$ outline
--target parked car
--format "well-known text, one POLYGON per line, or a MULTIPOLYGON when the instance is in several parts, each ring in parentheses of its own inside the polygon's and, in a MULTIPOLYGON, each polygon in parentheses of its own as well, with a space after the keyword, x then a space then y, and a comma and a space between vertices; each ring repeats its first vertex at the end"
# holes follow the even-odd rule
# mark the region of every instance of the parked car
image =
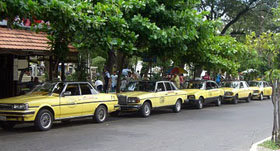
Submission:
POLYGON ((224 102, 231 101, 235 104, 236 104, 240 101, 238 100, 246 100, 246 102, 250 102, 253 92, 253 91, 249 86, 246 81, 224 81, 222 84, 222 88, 224 91, 224 99, 222 100, 226 101, 224 102))
POLYGON ((256 98, 260 100, 263 100, 265 96, 266 97, 269 99, 271 97, 272 93, 272 88, 269 84, 268 82, 264 81, 250 81, 249 84, 250 87, 253 91, 252 98, 256 99, 254 98, 256 98))
POLYGON ((107 113, 113 112, 119 109, 117 98, 116 94, 105 94, 99 93, 94 89, 90 83, 86 82, 57 82, 53 83, 45 83, 38 86, 28 94, 20 96, 3 99, 0 100, 0 126, 5 129, 6 128, 10 128, 19 123, 26 122, 34 122, 34 124, 37 129, 42 131, 49 130, 52 126, 54 120, 68 120, 73 118, 88 117, 93 117, 94 120, 99 123, 105 121, 107 117, 107 113))
POLYGON ((146 117, 150 116, 151 112, 152 109, 161 107, 165 107, 172 108, 174 112, 178 113, 181 109, 182 104, 187 97, 186 93, 183 91, 177 89, 175 85, 171 82, 167 81, 132 81, 134 82, 130 82, 122 93, 118 94, 119 104, 121 108, 121 111, 139 111, 140 115, 144 117, 146 117))
POLYGON ((195 80, 191 81, 187 81, 185 84, 186 89, 181 89, 186 92, 187 92, 188 98, 188 102, 186 103, 190 104, 195 105, 197 109, 202 109, 205 104, 211 103, 215 103, 217 105, 215 106, 220 106, 222 101, 222 96, 223 98, 224 91, 220 89, 218 85, 215 81, 207 80, 195 80))

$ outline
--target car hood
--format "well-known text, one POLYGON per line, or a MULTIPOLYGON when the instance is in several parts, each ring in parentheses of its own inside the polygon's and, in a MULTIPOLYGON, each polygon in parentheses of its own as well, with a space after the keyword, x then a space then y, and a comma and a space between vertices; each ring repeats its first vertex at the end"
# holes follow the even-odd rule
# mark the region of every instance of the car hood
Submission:
POLYGON ((129 97, 142 97, 149 94, 152 94, 154 92, 150 92, 138 91, 135 91, 131 92, 124 92, 117 94, 119 95, 123 95, 129 97))
POLYGON ((225 91, 226 92, 232 92, 238 90, 233 88, 227 87, 223 87, 225 88, 219 88, 225 91))
POLYGON ((32 95, 28 94, 30 95, 25 95, 13 97, 2 99, 0 99, 0 104, 5 103, 11 104, 18 103, 29 103, 35 101, 46 99, 52 98, 54 97, 58 97, 58 95, 56 96, 57 95, 52 96, 46 95, 32 95))

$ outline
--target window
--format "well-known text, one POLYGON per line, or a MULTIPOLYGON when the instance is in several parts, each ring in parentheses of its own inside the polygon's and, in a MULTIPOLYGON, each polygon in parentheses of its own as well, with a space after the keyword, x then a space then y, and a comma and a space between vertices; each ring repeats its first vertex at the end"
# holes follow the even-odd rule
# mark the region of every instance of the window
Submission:
POLYGON ((66 89, 65 92, 70 91, 71 92, 71 96, 80 95, 80 91, 78 85, 79 84, 68 84, 66 89))
POLYGON ((207 90, 212 88, 211 85, 211 83, 210 82, 206 82, 206 88, 207 90))
POLYGON ((211 81, 211 86, 213 89, 217 89, 218 87, 218 85, 216 83, 212 82, 211 81))
POLYGON ((92 94, 91 87, 87 84, 80 84, 81 91, 82 95, 87 95, 92 94))
POLYGON ((157 91, 165 91, 165 88, 163 83, 161 82, 162 83, 158 83, 157 86, 157 91))
POLYGON ((240 82, 240 88, 244 88, 243 82, 240 82))
POLYGON ((177 90, 176 86, 174 84, 170 83, 172 90, 177 90))
POLYGON ((170 83, 166 82, 165 83, 166 89, 167 91, 171 91, 172 89, 170 83))

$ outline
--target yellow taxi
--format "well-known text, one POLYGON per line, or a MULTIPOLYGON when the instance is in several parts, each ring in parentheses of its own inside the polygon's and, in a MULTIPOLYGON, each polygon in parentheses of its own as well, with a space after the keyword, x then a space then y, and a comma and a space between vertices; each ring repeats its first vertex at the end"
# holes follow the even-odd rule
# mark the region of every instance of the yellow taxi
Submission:
POLYGON ((24 122, 33 122, 36 128, 42 131, 49 130, 52 126, 54 120, 68 120, 73 118, 88 117, 93 117, 94 120, 99 123, 105 121, 107 117, 107 113, 113 112, 119 109, 118 102, 116 94, 105 94, 99 93, 94 89, 90 83, 86 82, 55 82, 53 83, 45 83, 36 87, 36 88, 26 95, 8 98, 4 99, 0 99, 0 126, 5 129, 11 128, 16 124, 24 122))
POLYGON ((214 81, 208 80, 192 80, 194 81, 189 81, 185 83, 185 85, 186 89, 181 89, 186 92, 187 92, 188 98, 187 104, 191 104, 195 105, 197 109, 202 109, 203 107, 203 105, 210 103, 214 103, 217 105, 215 106, 220 106, 222 101, 222 96, 223 98, 224 91, 220 89, 219 88, 218 84, 214 81))
POLYGON ((227 101, 231 101, 235 104, 236 104, 240 101, 238 100, 246 100, 246 102, 250 102, 253 92, 253 91, 249 86, 246 81, 226 81, 222 83, 222 88, 224 91, 224 99, 222 99, 226 102, 227 101))
POLYGON ((252 98, 256 99, 254 98, 256 98, 260 100, 263 100, 265 96, 266 97, 269 99, 271 97, 272 93, 272 88, 269 84, 268 82, 264 81, 250 81, 249 84, 250 87, 253 91, 252 98))
POLYGON ((167 81, 132 81, 134 82, 130 82, 122 93, 118 94, 119 106, 120 104, 121 111, 139 111, 139 113, 142 117, 146 117, 150 116, 151 112, 152 109, 162 107, 167 107, 172 108, 175 113, 180 112, 182 104, 185 100, 187 96, 185 92, 177 89, 175 85, 171 82, 167 81))

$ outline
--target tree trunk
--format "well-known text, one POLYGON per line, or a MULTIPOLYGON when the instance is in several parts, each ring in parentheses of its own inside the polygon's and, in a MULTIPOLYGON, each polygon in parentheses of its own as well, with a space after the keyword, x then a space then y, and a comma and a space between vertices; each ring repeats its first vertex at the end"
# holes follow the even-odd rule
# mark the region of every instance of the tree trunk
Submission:
POLYGON ((120 51, 118 51, 117 57, 117 61, 118 75, 117 82, 116 93, 120 93, 121 79, 122 73, 123 67, 124 69, 124 64, 126 57, 126 55, 120 51))
POLYGON ((109 52, 108 50, 108 58, 106 64, 106 68, 109 72, 111 75, 113 71, 113 67, 116 61, 116 56, 114 50, 110 50, 109 52))
POLYGON ((201 78, 200 77, 202 72, 202 68, 200 66, 196 66, 195 68, 194 75, 194 79, 197 77, 201 78))

